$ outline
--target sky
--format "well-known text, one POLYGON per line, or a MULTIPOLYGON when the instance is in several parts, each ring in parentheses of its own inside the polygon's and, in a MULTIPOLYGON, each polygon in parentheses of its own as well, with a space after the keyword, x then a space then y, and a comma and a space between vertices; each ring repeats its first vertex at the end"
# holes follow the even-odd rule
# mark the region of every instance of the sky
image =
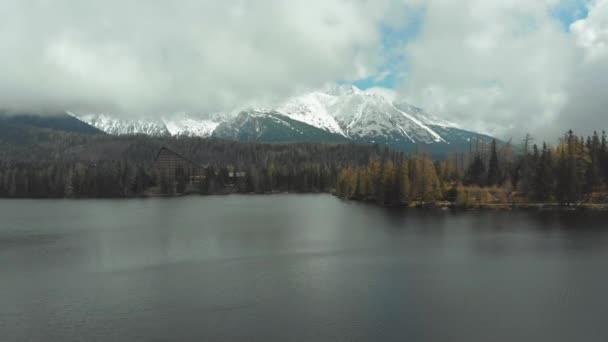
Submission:
POLYGON ((464 127, 492 134, 501 138, 519 137, 528 131, 540 139, 555 136, 571 128, 583 133, 608 128, 608 100, 604 89, 608 89, 608 0, 186 0, 115 0, 93 1, 71 0, 0 0, 0 98, 1 106, 8 109, 46 111, 64 110, 110 112, 122 115, 165 115, 172 112, 213 112, 230 110, 245 105, 265 105, 329 83, 351 83, 361 88, 386 87, 394 89, 409 102, 464 127))

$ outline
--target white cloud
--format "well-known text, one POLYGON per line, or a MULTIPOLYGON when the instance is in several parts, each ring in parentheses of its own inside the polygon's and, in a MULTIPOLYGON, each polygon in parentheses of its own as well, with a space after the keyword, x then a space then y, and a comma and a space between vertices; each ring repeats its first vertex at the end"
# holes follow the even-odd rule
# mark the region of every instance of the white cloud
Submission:
POLYGON ((556 7, 579 0, 381 0, 189 0, 173 1, 151 0, 110 0, 100 1, 62 0, 0 0, 0 107, 103 110, 138 115, 164 114, 174 111, 206 111, 225 110, 258 101, 267 104, 302 90, 338 80, 352 80, 375 76, 377 82, 387 76, 386 69, 405 81, 400 90, 413 103, 463 125, 508 138, 529 131, 541 138, 549 138, 571 127, 585 131, 608 126, 606 119, 608 100, 604 93, 608 86, 608 0, 591 0, 588 4, 589 15, 573 24, 568 31, 553 14, 556 7), (382 26, 390 25, 402 28, 422 14, 420 33, 402 48, 397 44, 382 48, 382 26), (407 67, 402 70, 395 53, 400 50, 407 67))
POLYGON ((412 101, 431 111, 438 113, 464 125, 504 137, 518 136, 527 131, 543 135, 549 132, 559 115, 570 99, 567 87, 579 57, 570 34, 564 30, 560 22, 550 14, 556 1, 507 0, 503 1, 471 0, 454 1, 444 0, 432 0, 424 2, 425 14, 421 35, 407 45, 406 55, 410 69, 409 77, 403 89, 412 101))
POLYGON ((556 121, 562 125, 586 133, 596 130, 608 130, 608 97, 606 97, 606 89, 608 89, 608 0, 596 0, 589 3, 589 14, 587 18, 577 21, 571 25, 571 30, 582 55, 580 61, 576 66, 569 81, 567 90, 570 96, 570 100, 556 121))
POLYGON ((608 1, 604 0, 597 0, 589 3, 589 14, 587 18, 579 20, 573 23, 570 28, 574 35, 579 46, 585 49, 587 60, 598 60, 608 57, 608 1))
POLYGON ((368 1, 364 0, 227 0, 217 1, 195 0, 167 1, 108 0, 100 1, 62 0, 0 0, 0 50, 0 102, 3 106, 16 107, 99 108, 125 112, 151 113, 181 110, 214 111, 256 100, 268 101, 285 96, 302 87, 313 87, 331 81, 369 76, 380 63, 377 52, 381 44, 381 22, 401 4, 393 0, 368 1))

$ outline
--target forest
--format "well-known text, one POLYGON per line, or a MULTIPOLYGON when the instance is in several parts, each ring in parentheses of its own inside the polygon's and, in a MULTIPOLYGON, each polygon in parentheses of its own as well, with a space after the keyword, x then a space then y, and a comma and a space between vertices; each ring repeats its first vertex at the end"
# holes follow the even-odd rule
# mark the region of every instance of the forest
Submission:
POLYGON ((472 143, 468 152, 450 155, 447 159, 434 161, 425 153, 416 153, 408 156, 397 153, 389 153, 362 166, 349 166, 339 174, 336 192, 340 197, 354 200, 374 202, 386 206, 436 205, 441 204, 459 207, 497 207, 551 204, 562 206, 572 206, 586 204, 608 204, 608 145, 605 131, 601 136, 597 133, 585 138, 570 131, 561 138, 556 146, 532 144, 532 138, 528 135, 520 146, 514 147, 511 143, 501 144, 494 141, 488 146, 472 143))
POLYGON ((345 199, 375 203, 384 206, 397 207, 442 205, 460 207, 503 206, 545 204, 568 206, 608 203, 608 145, 606 133, 596 133, 586 138, 569 131, 553 146, 547 143, 537 144, 528 136, 521 143, 515 144, 495 141, 491 143, 471 142, 468 151, 449 155, 442 159, 433 159, 423 151, 405 153, 392 150, 383 146, 331 143, 285 143, 269 144, 186 137, 163 137, 133 136, 123 137, 37 132, 25 142, 0 143, 0 197, 11 198, 123 198, 199 194, 206 195, 236 193, 332 193, 345 199), (201 166, 203 171, 195 177, 179 171, 169 175, 160 171, 155 163, 156 152, 165 145, 183 154, 201 166))
POLYGON ((190 194, 263 193, 286 192, 302 193, 330 192, 334 189, 340 171, 350 165, 365 165, 369 160, 379 158, 381 149, 377 146, 370 146, 350 144, 308 143, 269 144, 188 137, 161 137, 137 136, 117 137, 104 135, 88 136, 46 132, 27 142, 0 145, 0 197, 11 198, 109 198, 163 196, 190 194), (164 174, 155 163, 156 154, 163 145, 169 147, 201 165, 204 172, 198 177, 188 177, 177 169, 173 175, 164 174), (236 179, 229 175, 237 171, 245 176, 236 179))

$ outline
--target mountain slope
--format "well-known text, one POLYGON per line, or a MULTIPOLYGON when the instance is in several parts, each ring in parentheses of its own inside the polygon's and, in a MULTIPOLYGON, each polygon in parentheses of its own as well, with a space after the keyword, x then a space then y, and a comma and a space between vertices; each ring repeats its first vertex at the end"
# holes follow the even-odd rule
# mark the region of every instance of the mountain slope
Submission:
POLYGON ((19 113, 0 111, 0 160, 10 160, 17 157, 21 160, 39 160, 47 158, 59 158, 66 147, 93 136, 106 134, 66 114, 55 114, 51 113, 35 114, 31 112, 27 113, 19 113))
POLYGON ((289 99, 278 110, 297 120, 303 121, 320 128, 346 136, 355 140, 369 140, 375 138, 382 138, 379 140, 403 140, 415 143, 434 143, 447 142, 429 126, 433 125, 448 127, 455 127, 455 125, 435 118, 420 109, 403 102, 398 102, 394 93, 386 89, 371 89, 363 91, 353 86, 339 86, 289 99))
POLYGON ((276 111, 261 111, 251 110, 242 112, 233 120, 220 124, 214 132, 213 137, 243 141, 284 142, 292 141, 305 142, 345 142, 349 140, 341 135, 332 133, 300 121, 295 120, 276 111))
POLYGON ((183 135, 190 136, 207 137, 211 136, 221 121, 221 119, 200 119, 189 117, 185 115, 183 115, 170 119, 162 119, 163 124, 171 135, 183 135))
POLYGON ((74 136, 74 133, 81 135, 93 135, 104 134, 103 132, 85 123, 65 114, 46 113, 42 114, 26 113, 19 113, 0 111, 0 148, 4 144, 35 145, 43 144, 49 137, 58 136, 74 136))
POLYGON ((386 145, 403 150, 420 149, 440 153, 465 150, 471 141, 490 141, 492 137, 465 129, 455 124, 438 118, 400 99, 394 91, 387 89, 375 88, 364 90, 348 85, 334 86, 293 97, 271 109, 252 109, 242 110, 236 114, 221 113, 210 115, 193 116, 186 113, 171 115, 157 119, 123 119, 102 114, 71 114, 107 133, 119 135, 144 134, 157 136, 174 135, 184 135, 206 137, 211 136, 237 140, 276 141, 350 141, 360 143, 373 143, 386 145))
POLYGON ((178 136, 182 135, 189 136, 209 137, 224 118, 219 115, 215 115, 208 118, 202 118, 189 116, 184 113, 173 115, 166 118, 127 118, 109 115, 110 114, 86 114, 82 113, 68 112, 68 114, 102 131, 112 135, 135 135, 139 134, 155 136, 178 136))
POLYGON ((41 113, 0 111, 0 125, 7 127, 19 127, 24 128, 29 127, 55 130, 58 131, 88 134, 99 134, 103 132, 84 122, 64 113, 41 113))
POLYGON ((361 143, 373 143, 387 145, 402 150, 410 151, 417 148, 435 153, 443 153, 465 150, 468 146, 469 142, 478 140, 488 142, 494 139, 489 136, 459 128, 456 124, 442 120, 426 112, 399 99, 392 90, 375 88, 363 91, 353 86, 337 86, 288 99, 278 111, 292 118, 348 138, 353 141, 361 143))
POLYGON ((105 114, 83 114, 71 112, 68 112, 68 114, 100 130, 112 135, 133 135, 140 134, 158 136, 170 135, 169 131, 162 121, 151 119, 126 119, 105 114))

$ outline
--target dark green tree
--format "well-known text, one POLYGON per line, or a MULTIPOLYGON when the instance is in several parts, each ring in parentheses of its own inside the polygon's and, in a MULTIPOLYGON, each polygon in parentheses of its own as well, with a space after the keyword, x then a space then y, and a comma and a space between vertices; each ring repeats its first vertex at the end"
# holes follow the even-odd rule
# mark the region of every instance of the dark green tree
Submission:
POLYGON ((490 157, 488 170, 487 185, 492 186, 501 184, 501 178, 502 178, 500 169, 499 165, 499 161, 497 149, 497 144, 495 138, 491 144, 490 153, 490 157))
POLYGON ((484 163, 481 154, 478 153, 474 158, 472 163, 467 170, 463 182, 466 185, 475 185, 484 186, 486 178, 486 171, 484 163))

